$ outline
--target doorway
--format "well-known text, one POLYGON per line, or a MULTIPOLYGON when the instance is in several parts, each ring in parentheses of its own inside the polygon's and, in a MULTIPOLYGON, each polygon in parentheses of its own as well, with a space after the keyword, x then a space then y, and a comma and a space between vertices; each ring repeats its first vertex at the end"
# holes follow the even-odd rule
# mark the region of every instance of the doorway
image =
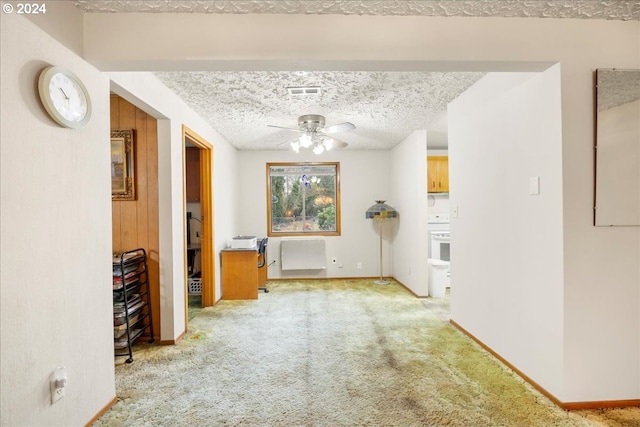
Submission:
POLYGON ((155 340, 160 341, 161 335, 160 263, 160 249, 158 177, 158 120, 126 99, 116 94, 110 94, 110 130, 124 129, 133 131, 132 148, 135 160, 133 168, 132 193, 136 196, 128 200, 112 199, 112 247, 114 252, 122 252, 142 247, 147 252, 150 288, 150 300, 155 340))
POLYGON ((428 202, 427 206, 428 272, 428 295, 433 298, 449 298, 451 286, 450 253, 450 210, 449 187, 449 170, 448 166, 449 158, 446 135, 445 133, 443 148, 433 148, 427 147, 427 194, 428 202))
POLYGON ((185 321, 187 325, 189 321, 201 308, 215 305, 214 267, 213 252, 213 211, 212 180, 213 148, 211 144, 183 124, 183 171, 185 195, 184 209, 185 251, 185 321))

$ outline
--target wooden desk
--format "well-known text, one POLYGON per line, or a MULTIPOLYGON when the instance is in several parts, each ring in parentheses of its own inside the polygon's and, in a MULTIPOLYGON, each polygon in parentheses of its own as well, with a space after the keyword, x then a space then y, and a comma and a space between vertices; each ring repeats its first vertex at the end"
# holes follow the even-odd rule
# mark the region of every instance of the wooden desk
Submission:
POLYGON ((221 298, 226 300, 243 299, 258 299, 258 254, 256 248, 253 249, 226 249, 221 251, 222 291, 221 298))

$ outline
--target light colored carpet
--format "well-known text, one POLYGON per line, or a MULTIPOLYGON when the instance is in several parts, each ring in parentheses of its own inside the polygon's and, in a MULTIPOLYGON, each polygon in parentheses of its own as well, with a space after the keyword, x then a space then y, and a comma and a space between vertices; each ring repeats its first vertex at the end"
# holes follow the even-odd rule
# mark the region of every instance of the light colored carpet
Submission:
POLYGON ((199 315, 202 309, 202 299, 201 295, 188 295, 188 316, 189 322, 194 319, 198 315, 199 315))
POLYGON ((116 361, 116 386, 119 402, 97 422, 96 426, 600 426, 640 426, 640 408, 568 412, 558 408, 448 323, 448 300, 417 299, 397 283, 379 287, 370 280, 337 280, 332 281, 286 281, 270 283, 270 292, 253 301, 220 301, 216 306, 204 309, 190 323, 189 332, 178 345, 166 347, 144 344, 136 346, 133 365, 116 361))

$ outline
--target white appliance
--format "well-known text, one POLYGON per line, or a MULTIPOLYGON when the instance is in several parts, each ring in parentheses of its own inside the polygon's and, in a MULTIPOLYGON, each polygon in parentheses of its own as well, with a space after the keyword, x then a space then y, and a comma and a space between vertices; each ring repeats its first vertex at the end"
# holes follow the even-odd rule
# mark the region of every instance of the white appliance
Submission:
POLYGON ((249 249, 256 248, 257 244, 257 236, 237 236, 232 239, 230 247, 233 249, 249 249))
POLYGON ((446 294, 446 288, 450 286, 450 245, 449 214, 428 214, 428 225, 429 257, 428 261, 429 267, 429 280, 428 291, 430 296, 434 298, 443 298, 446 294))
POLYGON ((428 258, 442 259, 440 255, 444 255, 447 257, 446 261, 449 261, 448 255, 449 253, 449 214, 428 214, 428 258), (434 255, 434 246, 438 246, 435 249, 438 252, 434 255), (446 244, 446 248, 442 246, 446 244))
POLYGON ((429 258, 450 262, 450 231, 431 231, 430 236, 431 254, 429 258))
POLYGON ((449 270, 449 262, 432 259, 429 259, 429 272, 428 291, 428 295, 433 298, 442 298, 446 297, 446 288, 450 287, 449 270))

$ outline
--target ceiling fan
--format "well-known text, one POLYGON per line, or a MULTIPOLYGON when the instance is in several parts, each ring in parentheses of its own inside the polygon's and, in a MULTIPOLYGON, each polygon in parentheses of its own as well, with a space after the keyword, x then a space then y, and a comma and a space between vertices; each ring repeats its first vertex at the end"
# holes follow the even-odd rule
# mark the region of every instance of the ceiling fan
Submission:
POLYGON ((297 132, 303 134, 296 140, 289 143, 295 152, 299 152, 300 147, 307 148, 311 148, 315 154, 320 154, 326 150, 327 151, 336 148, 345 148, 349 143, 327 136, 330 134, 347 131, 355 129, 355 125, 349 122, 342 123, 325 127, 325 117, 321 115, 311 114, 307 115, 303 115, 298 118, 298 123, 299 129, 289 128, 273 125, 266 126, 297 132))

